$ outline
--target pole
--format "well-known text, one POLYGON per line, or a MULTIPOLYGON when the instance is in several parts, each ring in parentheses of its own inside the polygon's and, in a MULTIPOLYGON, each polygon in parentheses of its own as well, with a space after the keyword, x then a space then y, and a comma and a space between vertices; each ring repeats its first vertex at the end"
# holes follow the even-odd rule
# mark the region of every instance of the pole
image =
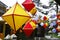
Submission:
POLYGON ((58 13, 58 4, 56 2, 56 9, 57 7, 56 13, 58 13))
MULTIPOLYGON (((3 28, 3 32, 5 38, 5 31, 6 25, 5 27, 5 23, 4 21, 3 28)), ((2 39, 4 40, 4 38, 2 39)))

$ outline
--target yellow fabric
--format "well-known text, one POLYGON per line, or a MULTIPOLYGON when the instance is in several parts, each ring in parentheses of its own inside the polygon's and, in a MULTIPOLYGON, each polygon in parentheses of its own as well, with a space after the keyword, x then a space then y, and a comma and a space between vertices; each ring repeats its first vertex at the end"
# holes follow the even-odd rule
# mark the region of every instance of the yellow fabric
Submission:
POLYGON ((15 6, 15 5, 7 11, 3 16, 13 14, 13 13, 15 6))
POLYGON ((34 30, 36 28, 36 24, 35 23, 31 21, 30 23, 32 26, 34 30))
POLYGON ((3 19, 10 25, 13 30, 14 30, 14 28, 13 19, 11 15, 9 16, 4 16, 3 19))
POLYGON ((22 15, 29 16, 27 12, 17 3, 18 4, 16 4, 6 12, 3 16, 7 15, 14 14, 22 15), (14 13, 13 14, 13 12, 14 12, 14 13))
POLYGON ((44 23, 46 24, 47 27, 48 25, 48 23, 44 23))
POLYGON ((27 12, 18 4, 17 4, 15 9, 14 14, 22 15, 29 16, 27 12))
POLYGON ((37 12, 35 11, 37 11, 35 7, 29 12, 33 15, 37 12))
POLYGON ((16 29, 17 30, 22 27, 22 25, 30 19, 31 18, 20 16, 14 16, 15 25, 16 29))
POLYGON ((15 23, 16 31, 20 28, 21 28, 22 25, 29 19, 30 19, 30 17, 22 7, 17 3, 9 10, 2 16, 6 22, 10 25, 13 30, 14 30, 14 27, 12 15, 15 17, 14 18, 15 23), (11 15, 12 16, 7 16, 7 15, 11 15), (15 15, 13 15, 13 14, 14 14, 15 15), (20 15, 20 16, 19 17, 19 15, 20 15), (23 18, 23 16, 24 16, 24 17, 23 18), (29 17, 28 18, 28 16, 29 16, 29 17))

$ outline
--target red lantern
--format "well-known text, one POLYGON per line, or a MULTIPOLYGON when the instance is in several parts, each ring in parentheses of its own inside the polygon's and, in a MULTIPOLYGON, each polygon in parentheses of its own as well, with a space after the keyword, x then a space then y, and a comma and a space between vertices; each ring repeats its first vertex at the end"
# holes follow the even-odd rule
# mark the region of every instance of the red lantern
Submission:
POLYGON ((29 22, 27 23, 26 24, 23 29, 26 36, 29 37, 30 37, 31 33, 32 35, 33 29, 29 22))
POLYGON ((48 19, 45 15, 43 18, 44 20, 48 20, 48 19))
POLYGON ((27 1, 23 2, 22 6, 23 4, 24 7, 28 12, 32 10, 35 6, 33 2, 31 1, 33 0, 26 0, 27 1))

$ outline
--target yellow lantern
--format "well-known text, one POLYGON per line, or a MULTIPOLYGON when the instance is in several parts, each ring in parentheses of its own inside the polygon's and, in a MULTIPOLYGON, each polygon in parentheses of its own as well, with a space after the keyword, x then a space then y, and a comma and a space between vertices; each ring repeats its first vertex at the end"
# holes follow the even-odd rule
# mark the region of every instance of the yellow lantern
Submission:
POLYGON ((26 22, 31 18, 23 8, 17 3, 11 8, 9 9, 11 10, 9 10, 3 15, 2 16, 3 19, 10 25, 12 29, 16 31, 20 28, 22 28, 22 25, 26 22))

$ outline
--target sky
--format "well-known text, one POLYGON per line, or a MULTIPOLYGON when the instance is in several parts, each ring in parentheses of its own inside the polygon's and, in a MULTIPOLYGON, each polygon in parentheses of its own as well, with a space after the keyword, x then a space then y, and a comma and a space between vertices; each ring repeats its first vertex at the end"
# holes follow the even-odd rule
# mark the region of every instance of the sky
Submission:
MULTIPOLYGON (((1 1, 9 7, 12 6, 17 2, 20 4, 21 4, 26 0, 0 0, 1 1)), ((42 3, 48 5, 49 0, 44 0, 46 1, 42 0, 41 1, 42 3)))
POLYGON ((8 6, 8 7, 12 6, 17 2, 20 4, 24 2, 26 0, 21 1, 23 0, 0 0, 2 2, 8 6))

